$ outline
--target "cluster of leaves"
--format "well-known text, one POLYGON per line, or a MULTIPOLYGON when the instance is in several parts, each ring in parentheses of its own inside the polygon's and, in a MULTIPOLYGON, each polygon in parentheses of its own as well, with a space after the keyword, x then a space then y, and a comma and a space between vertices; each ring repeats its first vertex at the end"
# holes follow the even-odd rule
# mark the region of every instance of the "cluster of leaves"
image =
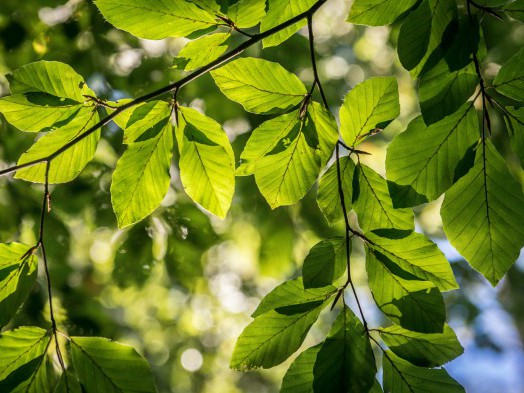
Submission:
MULTIPOLYGON (((23 303, 36 280, 37 260, 34 254, 40 248, 49 281, 43 236, 45 215, 50 207, 49 185, 73 181, 94 156, 102 126, 113 120, 123 131, 126 148, 115 169, 111 186, 112 203, 120 229, 138 223, 159 207, 169 189, 174 147, 181 181, 189 198, 216 216, 225 218, 234 197, 235 177, 253 175, 259 190, 272 208, 298 203, 319 179, 317 202, 330 225, 344 220, 345 237, 323 240, 312 248, 303 265, 303 276, 283 283, 264 298, 237 342, 230 366, 241 370, 279 365, 298 350, 325 306, 336 304, 349 286, 353 289, 350 261, 353 237, 364 244, 369 285, 376 304, 393 325, 370 330, 358 300, 360 319, 344 304, 325 341, 302 352, 291 365, 283 381, 281 392, 341 391, 384 392, 460 391, 464 390, 441 366, 464 351, 448 325, 442 293, 458 288, 449 263, 435 244, 423 234, 415 233, 413 207, 445 195, 441 213, 447 238, 472 266, 495 286, 515 261, 524 242, 524 199, 522 188, 491 141, 491 124, 488 103, 504 115, 512 148, 524 165, 524 113, 521 108, 524 86, 524 50, 520 50, 501 69, 490 87, 485 80, 480 67, 487 54, 479 19, 484 14, 522 19, 523 1, 468 1, 462 9, 452 0, 355 0, 347 21, 376 27, 401 22, 397 48, 401 64, 418 80, 421 114, 389 145, 386 162, 387 179, 360 161, 359 144, 385 129, 400 113, 398 87, 394 77, 372 77, 351 89, 339 110, 339 126, 327 105, 316 70, 312 31, 312 16, 325 1, 301 0, 249 0, 231 1, 197 0, 160 3, 150 0, 96 0, 95 5, 111 24, 140 38, 153 39, 182 36, 192 39, 174 60, 174 67, 189 72, 184 79, 137 99, 114 102, 100 100, 79 75, 66 64, 43 61, 27 64, 9 75, 11 95, 0 99, 0 111, 9 123, 23 131, 43 134, 15 165, 0 174, 16 172, 15 178, 45 184, 39 240, 34 247, 14 243, 0 245, 0 325, 5 326, 23 303), (272 116, 253 131, 236 167, 233 150, 222 125, 194 108, 182 106, 177 99, 179 88, 208 72, 224 95, 253 113, 272 116), (260 40, 265 48, 281 44, 308 22, 315 79, 310 89, 278 63, 246 57, 221 65, 260 40), (377 369, 372 343, 382 351, 383 383, 375 379, 377 369), (238 46, 228 50, 233 32, 248 37, 238 46), (359 228, 351 227, 348 215, 353 209, 359 228), (173 98, 165 102, 157 97, 170 92, 173 98), (335 162, 320 176, 335 151, 335 162), (313 101, 315 88, 323 102, 313 101), (475 103, 481 101, 481 122, 475 103), (260 24, 257 34, 248 30, 260 24), (341 157, 341 147, 350 153, 341 157)), ((100 338, 66 337, 69 363, 65 364, 54 316, 50 331, 25 326, 0 335, 3 358, 0 362, 0 388, 12 392, 69 391, 156 391, 146 360, 129 347, 100 338), (63 371, 58 382, 49 358, 56 354, 63 371)))

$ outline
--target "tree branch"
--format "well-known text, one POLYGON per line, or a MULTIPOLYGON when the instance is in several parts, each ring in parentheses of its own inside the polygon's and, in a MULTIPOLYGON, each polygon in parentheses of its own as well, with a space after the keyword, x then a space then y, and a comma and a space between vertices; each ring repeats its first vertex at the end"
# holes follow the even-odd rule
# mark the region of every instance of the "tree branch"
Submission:
POLYGON ((233 49, 213 61, 189 74, 178 81, 170 84, 152 92, 139 97, 123 105, 75 138, 54 152, 45 157, 22 164, 10 167, 0 171, 0 177, 34 165, 45 162, 50 162, 55 158, 75 145, 108 123, 122 112, 128 109, 167 93, 171 93, 234 58, 253 45, 270 36, 314 14, 327 0, 319 0, 310 8, 304 12, 264 32, 256 34, 233 49))

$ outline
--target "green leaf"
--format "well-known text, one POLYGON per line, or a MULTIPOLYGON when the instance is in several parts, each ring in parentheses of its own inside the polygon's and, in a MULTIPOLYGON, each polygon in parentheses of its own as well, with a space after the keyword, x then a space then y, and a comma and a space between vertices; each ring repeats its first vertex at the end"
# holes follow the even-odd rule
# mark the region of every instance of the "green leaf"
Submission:
POLYGON ((283 68, 280 64, 257 58, 242 58, 231 62, 211 72, 213 79, 222 92, 230 99, 241 104, 247 111, 255 113, 271 113, 284 112, 299 104, 304 98, 307 92, 305 87, 298 77, 283 68))
MULTIPOLYGON (((317 197, 317 202, 322 212, 330 225, 332 225, 343 218, 343 214, 338 187, 337 161, 330 166, 330 168, 320 178, 317 197)), ((356 167, 353 161, 350 157, 346 156, 339 159, 339 163, 342 182, 342 187, 344 194, 345 205, 348 213, 352 206, 353 184, 353 178, 356 167)))
POLYGON ((19 243, 10 243, 8 244, 0 244, 0 327, 5 326, 23 303, 29 294, 36 282, 38 260, 34 254, 25 255, 30 249, 30 247, 19 243))
POLYGON ((365 137, 373 134, 384 128, 394 119, 399 116, 400 112, 398 88, 397 82, 395 77, 375 77, 367 80, 355 86, 346 96, 343 104, 340 109, 340 128, 342 137, 348 146, 354 146, 361 142, 365 137))
POLYGON ((320 173, 320 159, 318 149, 318 135, 314 124, 309 116, 303 119, 298 119, 288 135, 282 139, 282 144, 277 145, 271 152, 263 157, 257 164, 255 174, 255 179, 258 187, 272 209, 280 206, 294 204, 303 198, 315 182, 320 173))
POLYGON ((411 8, 418 0, 396 1, 398 0, 355 0, 352 5, 347 21, 356 24, 375 26, 379 26, 388 25, 392 23, 400 16, 411 8))
POLYGON ((338 126, 332 113, 321 104, 316 102, 310 102, 308 106, 308 113, 314 125, 319 140, 319 144, 321 163, 322 168, 326 165, 333 155, 333 151, 338 140, 338 126))
POLYGON ((251 175, 255 173, 258 165, 262 159, 280 146, 285 148, 285 138, 292 133, 295 128, 299 127, 300 121, 298 112, 294 111, 279 116, 264 122, 253 131, 240 157, 241 162, 239 166, 236 170, 236 176, 242 176, 251 175))
MULTIPOLYGON (((21 155, 18 161, 18 165, 44 158, 57 151, 100 121, 98 113, 94 108, 84 107, 78 111, 70 122, 57 129, 45 134, 32 145, 25 153, 21 155)), ((76 178, 89 162, 93 159, 100 136, 100 130, 97 130, 57 156, 50 162, 49 171, 49 184, 55 184, 68 182, 76 178)), ((16 172, 15 178, 38 183, 45 183, 46 163, 43 162, 16 172)))
POLYGON ((445 369, 429 369, 415 366, 404 360, 398 357, 390 351, 386 351, 383 358, 384 378, 384 392, 389 393, 465 393, 465 389, 451 377, 449 375, 445 369))
POLYGON ((207 210, 221 218, 225 218, 231 204, 235 188, 234 155, 229 141, 221 126, 217 122, 194 109, 179 107, 178 125, 176 133, 180 155, 180 175, 185 190, 189 196, 207 210))
MULTIPOLYGON (((286 1, 276 0, 269 0, 268 3, 269 8, 265 17, 262 21, 260 28, 261 32, 267 31, 276 26, 285 22, 306 11, 315 4, 315 0, 290 0, 286 1)), ((306 20, 304 19, 280 31, 262 40, 264 48, 279 45, 290 37, 302 27, 306 25, 306 20)))
POLYGON ((313 393, 314 367, 318 352, 319 352, 323 344, 321 343, 304 351, 293 361, 283 378, 280 393, 313 393))
POLYGON ((377 229, 395 228, 401 230, 414 230, 414 218, 412 209, 407 208, 399 209, 394 208, 388 189, 387 181, 372 169, 362 164, 357 164, 353 181, 353 207, 358 217, 360 227, 365 232, 377 229))
POLYGON ((524 245, 524 229, 522 225, 524 218, 524 198, 520 184, 511 174, 502 157, 496 150, 490 140, 485 140, 477 149, 474 167, 452 187, 446 194, 441 210, 444 231, 450 242, 457 250, 473 267, 484 275, 493 285, 497 284, 518 257, 521 249, 524 245))
POLYGON ((309 288, 318 288, 333 284, 336 280, 342 276, 346 269, 346 246, 344 238, 335 238, 324 240, 316 244, 310 251, 304 261, 302 270, 303 276, 304 287, 309 288))
POLYGON ((237 340, 230 365, 232 369, 248 370, 260 367, 269 368, 282 363, 300 347, 312 325, 317 319, 321 311, 329 302, 323 302, 306 303, 302 305, 287 306, 266 312, 258 317, 246 327, 237 340))
POLYGON ((366 233, 366 237, 372 242, 367 246, 381 254, 405 271, 423 280, 430 281, 435 284, 440 291, 446 291, 458 289, 458 285, 453 274, 450 264, 435 243, 428 239, 425 235, 414 232, 407 234, 402 231, 391 230, 384 234, 372 233, 374 232, 366 233))
POLYGON ((346 305, 334 323, 329 334, 318 353, 314 367, 314 391, 327 393, 352 392, 369 392, 375 381, 376 367, 372 349, 364 327, 360 321, 346 305))
POLYGON ((407 131, 397 135, 389 146, 387 152, 386 165, 390 191, 394 206, 405 207, 418 205, 435 199, 451 187, 456 180, 461 164, 468 155, 468 151, 478 142, 479 134, 479 127, 477 114, 471 101, 455 113, 427 127, 420 116, 416 118, 408 125, 407 131))
POLYGON ((45 359, 45 354, 50 343, 50 333, 44 330, 36 327, 20 327, 20 328, 2 333, 0 336, 0 351, 2 355, 0 358, 0 391, 4 392, 29 393, 37 393, 49 391, 49 387, 46 382, 47 371, 48 371, 45 359))
POLYGON ((58 123, 63 124, 73 117, 83 105, 71 100, 62 100, 57 97, 42 93, 27 93, 24 95, 13 95, 0 98, 0 111, 5 117, 8 122, 20 130, 30 132, 37 132, 48 129, 58 123))
POLYGON ((516 108, 506 107, 507 115, 504 117, 509 135, 509 138, 512 149, 519 159, 522 166, 524 166, 524 108, 516 108))
POLYGON ((475 91, 478 81, 474 64, 470 63, 463 68, 457 71, 453 71, 446 60, 441 60, 439 63, 426 73, 421 76, 419 86, 419 95, 421 111, 425 122, 428 124, 434 123, 457 111, 475 91))
POLYGON ((212 14, 190 2, 182 0, 172 1, 159 4, 156 0, 96 0, 95 4, 107 21, 116 27, 141 38, 157 40, 169 37, 183 37, 188 36, 195 32, 213 27, 217 24, 212 14))
POLYGON ((496 90, 505 95, 516 100, 521 101, 524 94, 524 48, 522 48, 505 63, 499 71, 493 83, 496 90))
POLYGON ((66 64, 53 61, 37 61, 23 66, 14 71, 11 75, 7 75, 10 85, 10 89, 12 94, 42 93, 63 99, 64 104, 68 102, 66 98, 80 104, 87 100, 84 95, 95 95, 93 91, 87 87, 82 77, 75 72, 73 68, 66 64))
POLYGON ((446 312, 442 295, 434 284, 428 281, 422 281, 400 267, 380 253, 368 247, 366 251, 367 258, 366 263, 370 288, 376 303, 383 313, 392 321, 409 330, 427 333, 442 333, 446 312))
POLYGON ((447 27, 456 18, 457 10, 457 6, 454 0, 423 0, 415 11, 411 12, 407 17, 401 27, 398 39, 398 50, 399 58, 403 66, 410 71, 413 76, 419 75, 430 56, 440 45, 447 27))
POLYGON ((128 144, 141 140, 149 139, 152 135, 156 135, 155 126, 169 117, 171 111, 169 103, 162 101, 153 100, 138 106, 133 110, 124 111, 116 116, 113 120, 124 132, 123 143, 128 144))
POLYGON ((83 393, 82 388, 75 375, 67 370, 61 376, 57 385, 53 393, 83 393))
POLYGON ((236 27, 241 28, 249 28, 258 24, 264 17, 266 13, 265 9, 266 7, 266 0, 241 0, 229 7, 227 13, 228 18, 233 22, 236 27))
POLYGON ((189 71, 199 68, 215 60, 226 52, 229 44, 228 41, 230 37, 230 33, 217 33, 198 38, 198 39, 189 42, 178 54, 174 61, 174 68, 189 71))
POLYGON ((119 229, 133 224, 148 216, 160 205, 168 190, 170 182, 170 176, 169 172, 173 145, 172 128, 169 116, 168 117, 152 126, 149 130, 145 130, 143 135, 137 140, 129 144, 127 149, 117 163, 113 176, 111 187, 111 196, 113 208, 117 216, 119 229))
POLYGON ((524 22, 524 0, 517 0, 515 1, 510 3, 504 6, 503 9, 507 15, 522 22, 524 22))
POLYGON ((135 351, 132 347, 103 338, 93 337, 71 337, 70 344, 73 364, 81 384, 85 387, 86 393, 96 393, 100 392, 115 393, 155 393, 156 389, 151 371, 146 360, 135 351))
POLYGON ((303 282, 301 277, 295 279, 286 281, 278 286, 265 296, 251 317, 255 318, 274 309, 287 308, 285 307, 301 305, 308 308, 313 308, 317 306, 333 295, 337 289, 333 286, 328 284, 320 288, 304 288, 303 282))
POLYGON ((429 334, 410 331, 394 325, 380 330, 380 335, 390 350, 400 357, 408 361, 414 365, 424 367, 435 367, 440 366, 452 360, 461 355, 464 351, 452 329, 445 323, 443 332, 429 334))

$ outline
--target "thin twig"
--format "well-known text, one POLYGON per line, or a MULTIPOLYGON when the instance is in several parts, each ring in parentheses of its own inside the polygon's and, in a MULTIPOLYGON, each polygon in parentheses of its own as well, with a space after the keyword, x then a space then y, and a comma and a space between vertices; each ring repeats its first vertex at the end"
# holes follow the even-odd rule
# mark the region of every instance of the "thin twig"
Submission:
POLYGON ((323 103, 326 109, 330 109, 321 83, 318 72, 314 47, 314 37, 313 28, 312 13, 307 16, 308 28, 309 44, 311 63, 314 75, 314 80, 312 90, 316 84, 317 88, 318 87, 323 103))
POLYGON ((327 0, 318 0, 312 7, 300 14, 266 31, 256 34, 233 49, 227 52, 215 60, 189 74, 176 82, 170 84, 152 92, 136 98, 121 106, 113 112, 63 146, 47 156, 5 169, 0 171, 0 177, 34 165, 45 162, 50 162, 55 158, 75 145, 108 123, 122 112, 164 94, 173 92, 175 89, 179 89, 187 84, 236 57, 248 48, 266 38, 302 20, 315 13, 327 0))
POLYGON ((64 373, 66 369, 65 365, 59 344, 57 333, 57 325, 54 313, 52 293, 52 286, 50 276, 47 256, 45 248, 44 236, 45 230, 45 219, 46 215, 50 210, 49 176, 51 161, 46 161, 45 173, 44 194, 42 200, 42 205, 39 230, 39 238, 36 247, 41 249, 47 285, 48 298, 50 311, 50 318, 52 326, 52 329, 55 340, 57 356, 61 367, 64 373))

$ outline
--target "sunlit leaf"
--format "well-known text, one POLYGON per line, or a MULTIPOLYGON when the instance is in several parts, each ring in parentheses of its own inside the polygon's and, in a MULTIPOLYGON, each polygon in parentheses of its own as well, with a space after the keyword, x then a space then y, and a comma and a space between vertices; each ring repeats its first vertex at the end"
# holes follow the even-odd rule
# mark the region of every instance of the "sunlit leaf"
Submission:
POLYGON ((167 2, 159 4, 156 0, 96 0, 95 4, 106 19, 113 25, 138 37, 157 40, 169 37, 184 37, 201 30, 207 29, 216 25, 215 17, 207 11, 188 1, 182 0, 167 2))
POLYGON ((302 278, 295 279, 286 281, 278 286, 264 297, 252 316, 254 318, 274 309, 281 308, 289 306, 302 305, 313 308, 324 301, 336 292, 336 288, 329 284, 319 288, 304 288, 302 278))
MULTIPOLYGON (((289 20, 307 10, 315 4, 315 0, 290 0, 286 1, 276 0, 268 0, 268 4, 269 8, 266 15, 261 24, 261 32, 267 31, 276 26, 289 20)), ((280 31, 263 40, 263 47, 269 47, 278 45, 286 40, 307 23, 305 19, 304 19, 280 31)))
POLYGON ((493 83, 496 90, 505 95, 516 100, 521 100, 524 95, 524 48, 521 48, 518 52, 505 63, 499 71, 493 83))
POLYGON ((404 230, 410 230, 414 229, 414 222, 413 211, 408 208, 404 208, 398 209, 393 207, 386 180, 372 169, 362 164, 356 166, 353 183, 353 208, 357 214, 360 226, 365 232, 377 229, 394 228, 404 230))
POLYGON ((28 296, 36 281, 37 273, 37 257, 32 253, 25 255, 30 249, 30 247, 19 243, 10 243, 8 244, 0 244, 0 327, 6 325, 28 296))
POLYGON ((0 391, 4 392, 29 393, 39 393, 45 391, 49 391, 50 387, 47 382, 47 367, 45 354, 50 343, 50 336, 48 331, 35 327, 20 327, 20 328, 2 333, 0 336, 0 351, 2 355, 0 358, 0 391))
POLYGON ((314 367, 318 352, 319 352, 323 344, 321 343, 304 351, 293 361, 283 378, 280 393, 313 393, 314 367))
POLYGON ((380 335, 389 348, 393 352, 398 356, 408 361, 414 365, 425 367, 433 367, 440 366, 452 360, 461 355, 464 351, 452 329, 445 323, 443 333, 422 333, 410 331, 395 325, 380 330, 380 335))
POLYGON ((396 78, 392 77, 375 77, 367 80, 355 86, 346 96, 343 104, 340 109, 340 126, 341 134, 347 145, 354 146, 361 142, 365 137, 381 130, 400 114, 400 109, 398 95, 398 87, 396 78))
POLYGON ((127 149, 119 160, 115 169, 111 186, 111 196, 113 208, 117 216, 118 224, 120 228, 136 223, 151 214, 161 203, 169 188, 170 178, 169 170, 170 166, 173 142, 171 121, 168 117, 152 126, 149 130, 145 130, 143 136, 129 144, 127 149))
POLYGON ((115 393, 155 393, 156 389, 151 371, 146 360, 135 351, 132 347, 103 338, 93 337, 71 337, 70 343, 73 363, 80 382, 85 387, 86 393, 96 393, 100 392, 115 393))
POLYGON ((258 24, 264 17, 266 13, 265 9, 266 7, 266 0, 241 0, 228 7, 227 15, 237 28, 249 28, 258 24))
POLYGON ((409 330, 427 333, 442 333, 446 314, 442 296, 435 285, 428 281, 422 281, 379 253, 368 247, 366 251, 366 264, 368 275, 369 285, 376 303, 384 314, 395 323, 409 330))
POLYGON ((321 311, 328 303, 322 301, 307 304, 286 306, 269 311, 259 316, 247 326, 237 340, 230 364, 233 369, 246 370, 260 367, 269 368, 282 363, 300 347, 312 325, 317 319, 321 311))
POLYGON ((221 56, 221 55, 227 51, 228 45, 229 33, 218 33, 201 37, 188 43, 178 54, 174 61, 174 68, 190 71, 196 69, 207 64, 221 56))
POLYGON ((176 132, 180 156, 180 176, 186 192, 193 200, 218 217, 224 218, 229 210, 235 189, 234 164, 234 155, 229 141, 223 129, 217 122, 194 109, 179 107, 178 125, 176 132))
POLYGON ((456 182, 461 165, 468 155, 468 151, 476 144, 479 138, 479 126, 476 112, 472 103, 467 103, 457 112, 427 127, 420 116, 416 118, 408 125, 407 131, 397 135, 388 147, 386 165, 390 191, 394 206, 403 207, 413 206, 436 199, 456 182))
POLYGON ((393 22, 401 15, 418 2, 415 0, 400 1, 394 0, 355 0, 353 3, 347 20, 352 23, 373 26, 381 26, 389 24, 393 22))
POLYGON ((493 285, 497 284, 518 257, 521 249, 524 245, 524 229, 521 224, 524 219, 524 197, 521 186, 511 174, 504 160, 489 139, 478 145, 474 167, 452 187, 446 194, 441 210, 444 231, 450 242, 473 267, 484 275, 493 285))
MULTIPOLYGON (((77 112, 72 120, 63 126, 57 129, 45 134, 32 145, 25 153, 21 155, 18 164, 21 164, 44 158, 57 151, 96 124, 100 119, 98 113, 91 108, 86 107, 77 112)), ((48 178, 50 184, 63 183, 68 182, 76 178, 89 162, 93 159, 100 136, 100 130, 96 130, 57 156, 50 162, 48 178)), ((22 169, 16 172, 16 178, 33 182, 44 183, 46 176, 46 163, 44 162, 22 169)))
POLYGON ((298 77, 283 68, 280 64, 257 58, 241 58, 225 65, 211 72, 216 83, 222 92, 230 99, 243 105, 246 110, 255 113, 270 113, 283 112, 299 104, 304 98, 307 93, 305 87, 298 77))
MULTIPOLYGON (((320 208, 327 220, 331 225, 343 218, 343 214, 338 186, 338 182, 337 161, 329 167, 328 171, 321 176, 318 189, 317 201, 320 208)), ((342 187, 344 194, 345 205, 348 212, 352 207, 353 183, 353 178, 355 170, 355 165, 352 159, 346 156, 339 159, 340 174, 342 181, 342 187)))
POLYGON ((445 391, 447 393, 465 393, 464 388, 448 374, 445 369, 429 369, 415 366, 400 358, 390 351, 386 351, 383 359, 384 377, 384 393, 440 393, 445 391))

